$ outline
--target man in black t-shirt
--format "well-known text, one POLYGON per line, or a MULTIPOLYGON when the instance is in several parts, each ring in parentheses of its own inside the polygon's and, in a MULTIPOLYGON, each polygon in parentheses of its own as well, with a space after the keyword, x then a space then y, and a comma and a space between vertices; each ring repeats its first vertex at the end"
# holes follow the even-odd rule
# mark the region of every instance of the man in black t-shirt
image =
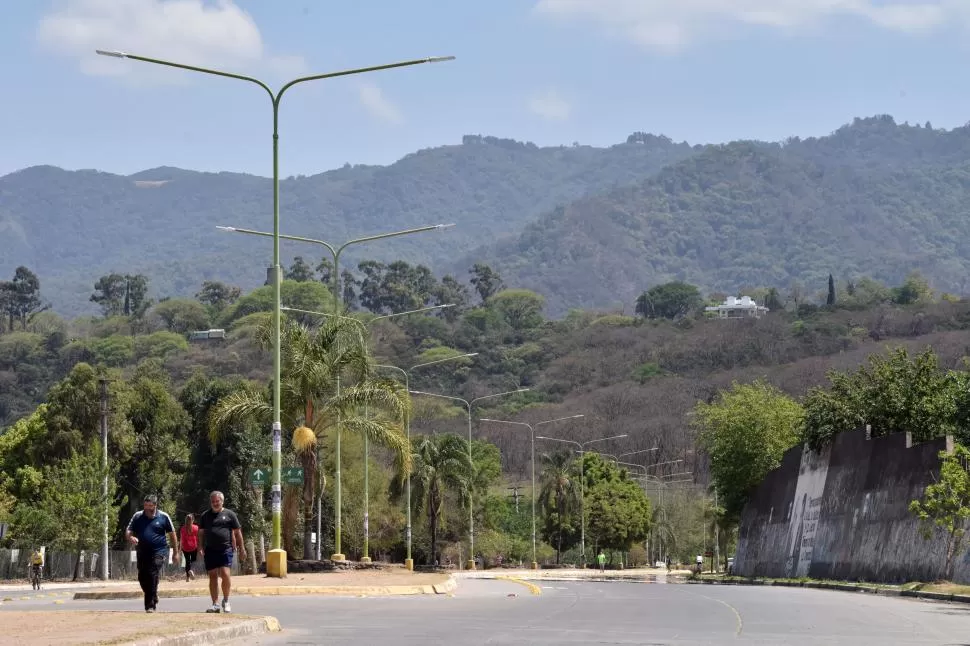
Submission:
POLYGON ((146 496, 143 503, 143 510, 135 513, 130 520, 125 533, 126 539, 136 547, 136 557, 139 583, 144 593, 144 603, 146 612, 154 612, 158 602, 157 590, 161 571, 169 553, 168 538, 171 542, 175 560, 179 558, 177 540, 174 527, 169 516, 157 508, 157 499, 153 496, 146 496))
POLYGON ((201 515, 198 523, 199 529, 198 544, 209 579, 209 588, 212 605, 207 611, 212 613, 231 612, 229 599, 231 586, 230 575, 234 552, 238 552, 242 561, 246 558, 240 523, 235 513, 224 507, 224 495, 217 490, 210 494, 211 508, 201 515), (223 597, 221 608, 218 603, 219 583, 220 578, 223 597))

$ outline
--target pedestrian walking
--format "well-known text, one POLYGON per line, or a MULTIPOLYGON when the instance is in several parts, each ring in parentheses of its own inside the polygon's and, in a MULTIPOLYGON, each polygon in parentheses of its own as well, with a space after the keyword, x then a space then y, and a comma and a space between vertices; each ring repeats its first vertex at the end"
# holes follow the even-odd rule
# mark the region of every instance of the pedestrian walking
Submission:
POLYGON ((184 560, 185 573, 187 582, 195 578, 192 569, 192 565, 196 561, 198 553, 198 539, 199 527, 194 523, 194 514, 188 514, 180 531, 180 538, 181 550, 184 560))
POLYGON ((601 550, 597 557, 597 559, 601 572, 605 571, 606 556, 601 550))
POLYGON ((246 557, 240 521, 234 511, 224 508, 224 494, 214 490, 210 495, 210 509, 205 511, 199 518, 199 529, 198 544, 209 579, 209 588, 212 606, 206 611, 212 613, 230 613, 231 569, 234 553, 238 552, 242 562, 246 557), (218 601, 220 582, 223 597, 220 609, 218 601))
POLYGON ((174 559, 179 559, 179 549, 174 526, 169 515, 158 509, 156 496, 146 496, 143 501, 143 510, 135 513, 130 520, 124 536, 136 549, 136 557, 139 583, 144 594, 144 606, 146 612, 151 613, 157 609, 159 580, 161 572, 169 553, 169 546, 167 539, 171 541, 174 559))

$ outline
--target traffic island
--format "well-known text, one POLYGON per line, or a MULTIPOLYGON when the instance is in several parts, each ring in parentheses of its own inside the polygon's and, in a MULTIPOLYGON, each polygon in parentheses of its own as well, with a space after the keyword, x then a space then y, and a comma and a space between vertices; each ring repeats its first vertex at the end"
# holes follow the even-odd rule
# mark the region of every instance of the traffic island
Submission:
MULTIPOLYGON (((399 568, 393 572, 373 570, 338 571, 322 573, 291 574, 284 579, 258 575, 235 576, 232 580, 233 595, 267 596, 296 595, 347 596, 389 596, 433 594, 445 594, 454 591, 457 582, 448 573, 415 573, 399 568)), ((209 597, 208 580, 200 578, 190 582, 168 580, 159 585, 158 598, 209 597)), ((143 594, 136 583, 129 586, 115 586, 108 588, 80 591, 74 594, 74 600, 140 599, 143 594)))
POLYGON ((20 646, 64 646, 113 645, 192 646, 233 641, 280 630, 280 625, 274 617, 194 613, 155 613, 112 611, 7 611, 2 614, 4 643, 14 643, 20 646))

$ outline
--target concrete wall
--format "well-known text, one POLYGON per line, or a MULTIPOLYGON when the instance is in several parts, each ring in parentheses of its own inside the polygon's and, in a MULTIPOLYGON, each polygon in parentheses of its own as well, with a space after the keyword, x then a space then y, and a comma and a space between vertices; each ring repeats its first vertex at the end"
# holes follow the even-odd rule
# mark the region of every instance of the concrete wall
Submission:
MULTIPOLYGON (((869 440, 866 428, 841 434, 819 454, 799 445, 786 453, 779 468, 770 473, 755 492, 742 514, 735 570, 745 576, 795 577, 882 582, 930 581, 943 577, 945 553, 942 537, 924 540, 908 507, 939 474, 939 452, 952 447, 952 438, 944 438, 913 446, 906 432, 869 440)), ((957 559, 954 580, 970 583, 970 554, 960 554, 957 559)))

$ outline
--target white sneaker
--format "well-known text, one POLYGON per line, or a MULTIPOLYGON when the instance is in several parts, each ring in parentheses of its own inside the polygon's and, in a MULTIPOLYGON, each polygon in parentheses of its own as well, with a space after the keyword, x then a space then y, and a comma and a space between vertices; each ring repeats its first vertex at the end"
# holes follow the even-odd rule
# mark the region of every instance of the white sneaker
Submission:
POLYGON ((211 607, 206 610, 207 613, 220 613, 221 609, 218 603, 213 603, 211 607))
POLYGON ((230 603, 228 599, 224 599, 222 602, 222 612, 225 613, 231 613, 231 607, 230 603))

